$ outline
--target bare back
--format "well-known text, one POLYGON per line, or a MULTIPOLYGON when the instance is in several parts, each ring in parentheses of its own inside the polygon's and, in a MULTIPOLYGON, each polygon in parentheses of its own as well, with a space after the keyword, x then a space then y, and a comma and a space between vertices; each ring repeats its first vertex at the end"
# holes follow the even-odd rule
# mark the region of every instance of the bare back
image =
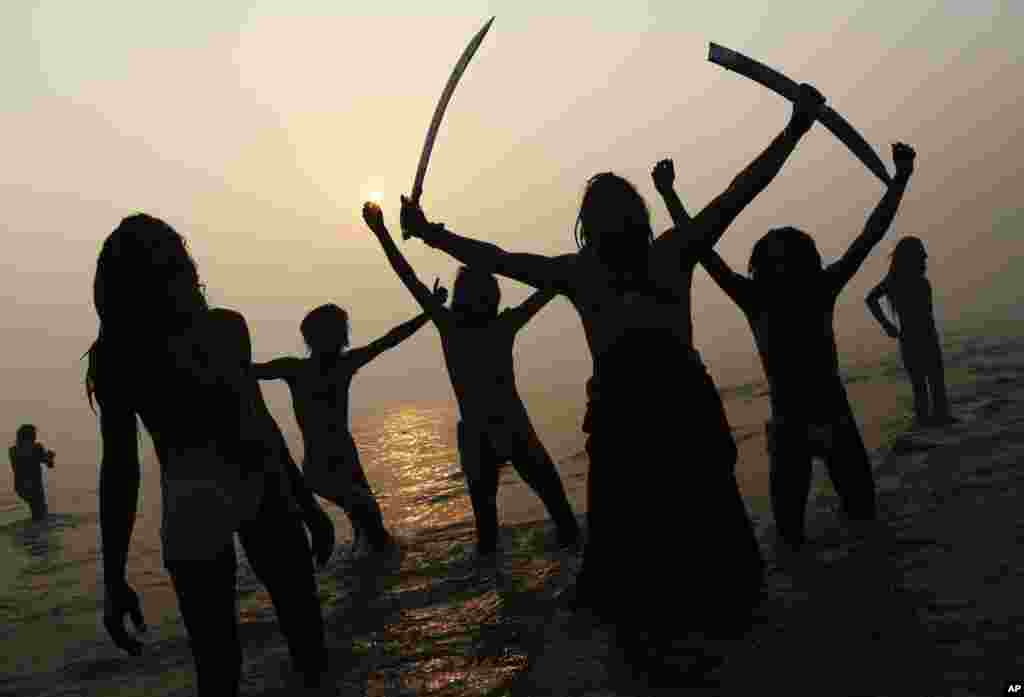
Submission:
POLYGON ((688 264, 681 275, 676 266, 676 275, 659 284, 667 291, 656 295, 634 292, 621 293, 614 288, 612 274, 592 255, 585 250, 574 256, 566 295, 579 313, 594 364, 595 375, 600 371, 600 358, 630 329, 667 329, 683 346, 692 346, 692 322, 690 310, 690 290, 693 266, 688 264))
POLYGON ((296 419, 302 434, 307 455, 322 441, 331 441, 338 437, 346 437, 349 433, 349 392, 352 380, 358 367, 355 361, 343 354, 332 364, 324 366, 311 358, 291 359, 288 373, 283 377, 290 389, 296 419))

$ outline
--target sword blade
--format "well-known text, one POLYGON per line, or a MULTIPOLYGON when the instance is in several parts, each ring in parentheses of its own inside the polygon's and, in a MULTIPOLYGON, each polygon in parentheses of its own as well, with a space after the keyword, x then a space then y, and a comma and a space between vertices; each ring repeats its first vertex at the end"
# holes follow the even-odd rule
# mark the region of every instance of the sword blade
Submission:
MULTIPOLYGON (((795 102, 799 95, 799 85, 789 78, 773 69, 740 53, 712 42, 710 42, 708 60, 753 80, 791 101, 795 102)), ((856 157, 886 185, 892 182, 884 163, 868 142, 840 115, 830 107, 824 106, 817 119, 843 143, 847 146, 856 157)))
POLYGON ((411 194, 411 198, 414 203, 418 203, 422 192, 422 187, 433 146, 448 103, 458 82, 494 20, 493 16, 470 41, 453 69, 436 107, 431 122, 429 126, 417 169, 411 194))

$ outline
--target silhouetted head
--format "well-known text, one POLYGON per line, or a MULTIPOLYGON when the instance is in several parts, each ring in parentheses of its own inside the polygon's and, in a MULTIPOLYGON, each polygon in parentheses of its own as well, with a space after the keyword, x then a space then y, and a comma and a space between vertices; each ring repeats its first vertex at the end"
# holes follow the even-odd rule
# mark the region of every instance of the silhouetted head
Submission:
POLYGON ((123 219, 115 230, 104 241, 97 262, 93 288, 95 306, 100 322, 99 335, 89 351, 89 369, 86 381, 90 404, 95 385, 96 371, 96 350, 102 344, 118 350, 129 350, 137 356, 140 346, 165 346, 165 338, 176 331, 188 326, 195 317, 208 308, 195 262, 190 256, 184 238, 164 221, 139 212, 123 219))
POLYGON ((500 288, 495 275, 470 267, 462 266, 458 270, 453 286, 451 308, 459 320, 470 324, 486 322, 497 316, 500 302, 500 288))
POLYGON ((37 428, 32 424, 23 424, 16 430, 16 443, 30 443, 35 442, 37 435, 37 428))
POLYGON ((646 269, 650 246, 653 240, 649 211, 644 200, 629 181, 610 172, 596 174, 587 182, 575 227, 575 235, 578 247, 592 247, 601 263, 613 270, 646 273, 646 269))
POLYGON ((300 325, 300 331, 307 346, 312 353, 323 355, 336 355, 347 349, 349 345, 349 318, 346 311, 333 303, 328 303, 320 306, 309 312, 302 321, 300 325))
POLYGON ((140 327, 173 329, 177 325, 189 322, 195 314, 208 308, 194 260, 190 256, 184 238, 163 220, 141 213, 124 218, 119 225, 106 239, 99 255, 94 283, 94 302, 102 327, 110 331, 140 327))
POLYGON ((807 233, 792 227, 785 227, 769 230, 753 247, 748 269, 752 277, 762 282, 775 283, 783 282, 787 285, 798 282, 821 270, 822 260, 814 241, 807 233))
POLYGON ((923 275, 926 270, 926 262, 927 256, 922 239, 915 236, 904 236, 896 245, 892 254, 890 273, 900 278, 923 275))

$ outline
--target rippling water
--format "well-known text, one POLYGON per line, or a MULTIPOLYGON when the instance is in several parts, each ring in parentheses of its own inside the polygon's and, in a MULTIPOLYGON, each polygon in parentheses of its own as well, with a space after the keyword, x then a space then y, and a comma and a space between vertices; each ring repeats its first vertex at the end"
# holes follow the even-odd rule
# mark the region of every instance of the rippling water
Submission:
MULTIPOLYGON (((28 519, 28 507, 13 495, 10 472, 0 473, 0 694, 51 695, 108 694, 94 691, 103 680, 120 680, 120 655, 107 640, 100 624, 96 464, 60 464, 47 474, 51 517, 37 524, 28 519), (47 688, 40 688, 41 675, 46 675, 47 688), (81 685, 83 680, 94 681, 89 689, 81 685)), ((401 539, 426 529, 470 522, 472 514, 455 448, 455 405, 419 405, 399 407, 354 418, 353 434, 389 526, 401 539)), ((152 641, 173 648, 145 671, 167 688, 168 680, 191 684, 191 663, 169 578, 162 567, 159 542, 159 478, 151 448, 146 448, 138 515, 128 562, 128 578, 141 595, 152 641)), ((848 387, 869 448, 877 448, 907 418, 910 392, 891 358, 850 379, 848 387)), ((764 515, 767 473, 762 430, 768 404, 756 384, 728 391, 725 404, 741 449, 737 478, 755 516, 764 515)), ((584 511, 586 458, 579 451, 583 442, 578 430, 583 405, 535 416, 538 431, 558 459, 563 482, 577 513, 584 511)), ((503 525, 545 518, 544 508, 509 467, 503 470, 498 504, 503 525)), ((243 562, 239 582, 242 615, 267 611, 269 600, 243 562)), ((949 371, 955 382, 958 362, 968 362, 979 348, 969 340, 956 340, 949 371)), ((334 505, 324 503, 337 526, 339 543, 347 542, 351 534, 347 519, 334 505)), ((681 459, 695 456, 681 452, 681 459)))

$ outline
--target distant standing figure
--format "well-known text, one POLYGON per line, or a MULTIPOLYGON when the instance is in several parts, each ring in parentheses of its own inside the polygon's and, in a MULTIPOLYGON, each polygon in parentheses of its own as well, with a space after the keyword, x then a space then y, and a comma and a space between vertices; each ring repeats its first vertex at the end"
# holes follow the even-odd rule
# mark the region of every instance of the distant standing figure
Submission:
POLYGON ((866 305, 888 335, 899 340, 900 352, 913 389, 915 420, 918 426, 945 425, 953 422, 947 396, 941 347, 934 319, 931 286, 925 275, 927 255, 922 240, 914 236, 906 236, 898 242, 893 252, 890 270, 886 276, 867 296, 866 305), (881 297, 886 297, 892 313, 899 322, 899 326, 890 321, 882 309, 880 302, 881 297))
POLYGON ((33 424, 24 424, 17 429, 15 445, 9 447, 9 455, 14 475, 15 492, 30 506, 33 520, 40 521, 47 517, 48 510, 41 467, 44 463, 51 470, 54 466, 55 453, 36 441, 37 429, 33 424))
POLYGON ((309 312, 300 324, 300 331, 312 354, 309 358, 283 357, 253 365, 255 377, 262 380, 282 379, 290 389, 296 418, 302 434, 305 449, 303 471, 307 485, 317 494, 341 507, 350 518, 354 533, 353 552, 358 552, 365 538, 374 552, 385 552, 393 547, 393 539, 385 528, 381 511, 361 464, 356 446, 349 429, 349 390, 355 373, 385 351, 393 348, 412 335, 427 322, 428 316, 424 313, 396 327, 382 337, 364 347, 349 349, 349 319, 346 311, 334 304, 324 304, 309 312))

